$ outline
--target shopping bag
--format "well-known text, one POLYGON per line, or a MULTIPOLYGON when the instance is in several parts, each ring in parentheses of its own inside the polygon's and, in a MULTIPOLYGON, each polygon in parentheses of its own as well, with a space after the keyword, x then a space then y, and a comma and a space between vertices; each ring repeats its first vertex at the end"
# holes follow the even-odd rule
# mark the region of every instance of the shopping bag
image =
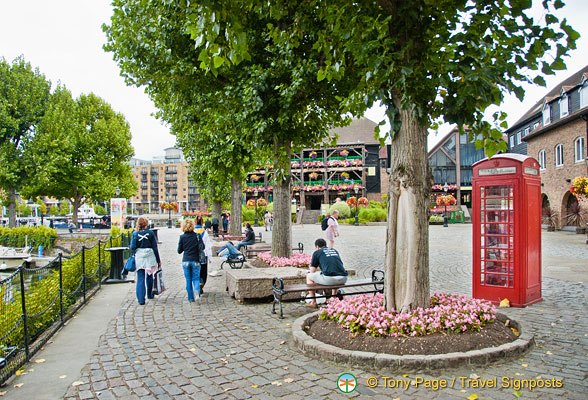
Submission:
POLYGON ((128 271, 129 272, 134 272, 136 271, 135 256, 133 255, 131 255, 127 260, 124 266, 124 270, 128 271))
POLYGON ((162 293, 166 290, 162 269, 159 269, 159 270, 155 272, 152 292, 154 295, 158 295, 162 293))

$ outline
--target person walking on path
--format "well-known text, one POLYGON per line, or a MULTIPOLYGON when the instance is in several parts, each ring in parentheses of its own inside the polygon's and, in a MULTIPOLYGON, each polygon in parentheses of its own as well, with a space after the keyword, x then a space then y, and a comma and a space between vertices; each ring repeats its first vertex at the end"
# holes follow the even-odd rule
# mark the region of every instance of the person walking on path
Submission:
POLYGON ((178 254, 183 254, 182 265, 186 282, 186 289, 189 302, 194 302, 195 300, 200 298, 200 274, 201 266, 199 262, 200 251, 204 246, 200 234, 194 232, 195 227, 194 220, 189 218, 187 218, 182 221, 181 228, 184 233, 180 236, 178 246, 178 254), (196 293, 197 297, 195 298, 194 290, 196 293))
POLYGON ((149 300, 155 298, 152 292, 153 284, 153 275, 161 265, 160 257, 157 246, 157 240, 153 231, 148 229, 149 221, 144 217, 140 217, 137 221, 136 231, 132 235, 130 247, 131 251, 135 253, 136 273, 136 295, 139 305, 145 305, 145 294, 149 300))
POLYGON ((207 259, 207 263, 201 263, 200 276, 200 294, 204 294, 203 288, 207 282, 208 268, 208 264, 212 259, 212 244, 209 236, 206 230, 203 226, 203 220, 202 216, 196 216, 196 224, 194 230, 196 233, 200 234, 204 245, 204 249, 207 259))
POLYGON ((335 238, 339 236, 339 225, 337 220, 339 215, 339 211, 338 210, 334 210, 331 216, 328 220, 328 226, 326 232, 326 237, 329 242, 329 246, 330 248, 334 248, 334 242, 335 238))
POLYGON ((212 223, 213 236, 218 237, 219 231, 219 220, 217 216, 213 216, 211 225, 212 223))
POLYGON ((264 221, 265 231, 268 231, 268 229, 270 226, 271 215, 270 215, 269 211, 266 211, 265 215, 264 213, 264 221))
POLYGON ((226 235, 228 233, 229 217, 228 212, 227 214, 226 212, 222 214, 222 218, 223 230, 226 235))
MULTIPOLYGON (((306 277, 307 284, 332 285, 343 285, 347 280, 348 274, 344 267, 339 254, 335 249, 326 247, 326 241, 320 238, 315 241, 315 246, 316 250, 313 254, 310 265, 310 272, 306 277), (320 267, 320 272, 316 270, 320 267)), ((318 308, 315 296, 315 291, 309 291, 309 297, 312 298, 310 302, 306 304, 306 307, 314 308, 318 308)), ((333 295, 336 295, 336 290, 333 290, 333 295)))
POLYGON ((252 228, 250 223, 246 223, 246 236, 244 240, 237 244, 236 248, 239 252, 241 248, 242 247, 248 245, 253 245, 255 241, 255 234, 253 228, 252 228))

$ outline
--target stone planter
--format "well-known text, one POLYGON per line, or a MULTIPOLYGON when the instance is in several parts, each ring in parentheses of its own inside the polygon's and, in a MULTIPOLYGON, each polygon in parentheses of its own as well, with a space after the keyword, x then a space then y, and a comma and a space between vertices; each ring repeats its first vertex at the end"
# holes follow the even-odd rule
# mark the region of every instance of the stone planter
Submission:
POLYGON ((577 228, 576 226, 576 234, 585 234, 586 232, 586 228, 578 226, 577 228))

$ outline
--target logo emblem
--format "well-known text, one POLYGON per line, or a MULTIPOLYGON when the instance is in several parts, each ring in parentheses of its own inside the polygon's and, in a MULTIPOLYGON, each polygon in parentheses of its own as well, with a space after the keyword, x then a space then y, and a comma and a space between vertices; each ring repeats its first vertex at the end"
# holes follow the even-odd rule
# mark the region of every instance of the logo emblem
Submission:
POLYGON ((340 375, 337 381, 337 386, 340 391, 344 393, 350 393, 354 391, 357 385, 357 381, 355 377, 351 374, 347 373, 343 373, 345 374, 340 375))

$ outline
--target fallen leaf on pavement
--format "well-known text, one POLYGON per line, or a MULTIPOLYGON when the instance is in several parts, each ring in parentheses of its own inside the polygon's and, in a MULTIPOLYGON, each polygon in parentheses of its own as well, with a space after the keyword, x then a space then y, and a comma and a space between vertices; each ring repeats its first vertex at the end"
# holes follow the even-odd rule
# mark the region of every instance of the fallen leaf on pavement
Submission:
POLYGON ((478 399, 478 396, 475 394, 473 394, 469 396, 466 398, 469 400, 474 400, 478 399))
POLYGON ((283 382, 290 383, 291 383, 295 380, 291 378, 287 378, 283 380, 285 381, 283 382))
POLYGON ((274 381, 270 383, 273 385, 280 386, 282 385, 282 383, 278 381, 274 381))
POLYGON ((282 345, 286 343, 285 339, 284 341, 282 341, 278 344, 282 345))
POLYGON ((469 377, 469 378, 474 379, 478 379, 481 377, 477 375, 478 374, 472 373, 469 377))
POLYGON ((258 385, 251 385, 252 388, 257 388, 260 386, 258 385))
POLYGON ((72 383, 72 386, 77 387, 77 386, 85 384, 85 382, 81 381, 76 381, 72 383))
POLYGON ((2 391, 1 393, 0 391, 0 397, 4 396, 7 392, 6 391, 2 391))
POLYGON ((19 388, 23 386, 23 383, 18 383, 20 384, 15 384, 14 386, 15 388, 19 388))
POLYGON ((68 376, 66 375, 62 375, 58 377, 61 379, 64 379, 68 376))
POLYGON ((513 396, 517 398, 520 398, 522 395, 521 391, 514 391, 516 392, 512 392, 513 396))
POLYGON ((550 351, 546 351, 547 356, 548 355, 551 355, 553 353, 550 351))
POLYGON ((520 365, 524 366, 522 367, 528 367, 528 364, 524 364, 526 363, 520 365))
POLYGON ((35 363, 44 363, 45 361, 45 359, 39 359, 35 360, 35 363))

